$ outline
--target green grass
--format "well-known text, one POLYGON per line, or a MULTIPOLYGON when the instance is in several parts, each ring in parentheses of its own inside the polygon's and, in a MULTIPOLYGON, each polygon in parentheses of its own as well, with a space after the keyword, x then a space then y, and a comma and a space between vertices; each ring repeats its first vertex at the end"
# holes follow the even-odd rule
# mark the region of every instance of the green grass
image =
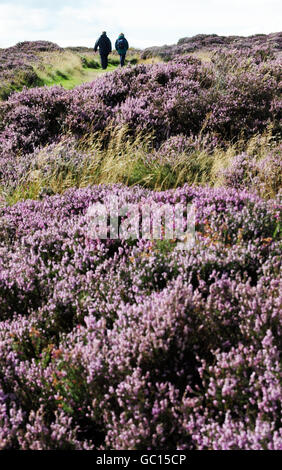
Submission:
POLYGON ((116 69, 117 65, 114 60, 109 60, 109 67, 105 70, 102 69, 98 57, 94 55, 89 56, 84 56, 68 51, 58 54, 50 54, 43 56, 43 63, 38 67, 34 65, 34 69, 37 75, 43 84, 49 86, 60 85, 67 89, 71 89, 86 82, 92 81, 103 73, 112 71, 116 69))
POLYGON ((51 86, 56 85, 60 85, 67 89, 71 89, 84 83, 93 81, 100 75, 114 70, 117 68, 110 64, 106 70, 100 68, 96 69, 85 67, 83 69, 70 71, 69 73, 63 73, 59 70, 52 71, 52 72, 42 79, 44 85, 51 86))

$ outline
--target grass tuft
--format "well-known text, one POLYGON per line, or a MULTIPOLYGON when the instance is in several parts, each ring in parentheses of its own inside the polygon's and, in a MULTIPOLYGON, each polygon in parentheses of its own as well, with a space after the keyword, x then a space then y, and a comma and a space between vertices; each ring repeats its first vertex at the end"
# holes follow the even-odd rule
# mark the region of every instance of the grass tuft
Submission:
MULTIPOLYGON (((62 193, 67 189, 73 187, 85 187, 90 185, 122 183, 128 186, 140 185, 146 188, 158 191, 176 188, 187 183, 191 185, 200 185, 221 186, 226 184, 226 171, 231 168, 235 157, 245 151, 250 160, 259 164, 268 155, 272 148, 278 148, 276 140, 272 136, 271 127, 262 135, 253 136, 247 143, 243 139, 224 147, 215 147, 212 151, 205 148, 204 142, 184 152, 163 157, 154 148, 154 135, 140 133, 134 137, 130 136, 127 127, 108 130, 106 139, 104 134, 98 133, 86 136, 78 141, 69 141, 67 136, 58 145, 44 148, 36 153, 29 170, 17 187, 8 191, 2 190, 2 196, 8 204, 14 204, 20 200, 41 198, 44 194, 53 194, 62 193), (70 148, 72 153, 69 157, 70 148)), ((267 198, 272 197, 278 192, 281 185, 281 166, 277 165, 271 178, 265 176, 264 169, 256 170, 256 176, 258 183, 256 190, 262 196, 267 198)))

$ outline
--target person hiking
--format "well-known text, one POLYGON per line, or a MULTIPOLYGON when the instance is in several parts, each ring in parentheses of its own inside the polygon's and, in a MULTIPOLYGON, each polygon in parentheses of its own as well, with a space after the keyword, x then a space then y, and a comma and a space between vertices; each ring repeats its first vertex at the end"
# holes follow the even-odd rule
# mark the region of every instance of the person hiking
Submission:
POLYGON ((128 41, 127 41, 122 32, 119 36, 115 43, 115 47, 117 51, 120 56, 120 63, 121 67, 125 65, 125 58, 127 51, 129 47, 128 41))
POLYGON ((108 64, 108 56, 109 54, 112 50, 112 45, 110 40, 107 36, 106 32, 104 31, 101 36, 100 36, 96 42, 94 47, 94 51, 97 52, 98 47, 99 49, 100 56, 102 68, 105 70, 107 68, 108 64))

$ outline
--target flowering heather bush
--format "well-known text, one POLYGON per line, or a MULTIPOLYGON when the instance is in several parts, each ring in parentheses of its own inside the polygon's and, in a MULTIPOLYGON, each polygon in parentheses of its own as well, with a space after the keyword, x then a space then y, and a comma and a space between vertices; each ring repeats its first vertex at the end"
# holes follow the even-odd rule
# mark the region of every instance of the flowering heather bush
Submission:
POLYGON ((179 55, 190 53, 199 50, 206 50, 213 51, 224 48, 225 50, 232 49, 242 49, 246 50, 261 49, 267 49, 273 51, 281 51, 282 47, 282 32, 269 34, 270 35, 259 34, 247 37, 233 36, 219 36, 215 34, 208 35, 204 34, 199 34, 195 36, 180 39, 177 44, 168 46, 154 47, 147 48, 142 52, 141 57, 144 59, 156 56, 165 60, 169 60, 173 59, 175 55, 181 54, 179 55))
POLYGON ((269 190, 271 195, 277 193, 282 186, 282 172, 281 149, 281 145, 276 150, 271 152, 263 158, 258 160, 244 153, 233 158, 228 167, 224 170, 222 172, 224 179, 223 183, 227 186, 238 189, 242 189, 244 188, 254 192, 258 192, 264 196, 269 196, 269 190))
POLYGON ((104 131, 107 126, 127 126, 131 133, 154 131, 157 146, 168 138, 180 134, 188 136, 198 134, 203 128, 203 132, 216 133, 220 139, 237 138, 243 134, 248 136, 264 130, 270 122, 274 122, 274 131, 278 132, 281 113, 281 85, 277 59, 258 63, 254 62, 245 67, 245 59, 239 54, 237 58, 238 68, 222 73, 219 59, 219 70, 215 64, 202 64, 198 61, 184 60, 183 64, 177 61, 167 64, 143 65, 123 68, 73 90, 66 91, 60 87, 33 89, 14 94, 4 103, 0 104, 0 152, 31 152, 36 147, 50 143, 59 138, 63 132, 81 136, 97 131, 104 131))
POLYGON ((120 185, 72 189, 60 196, 45 197, 42 201, 26 201, 0 210, 0 445, 2 449, 276 449, 282 449, 282 437, 279 423, 280 383, 281 373, 278 350, 281 331, 279 311, 281 303, 281 261, 278 239, 279 198, 266 202, 244 190, 185 187, 159 193, 135 187, 130 189, 120 185), (196 207, 197 243, 188 253, 175 249, 174 243, 163 241, 95 240, 88 236, 86 212, 91 203, 109 201, 115 194, 122 203, 194 203, 196 207))
POLYGON ((14 159, 5 156, 0 159, 0 180, 5 188, 11 190, 24 183, 33 180, 36 176, 40 174, 41 178, 47 181, 52 177, 58 177, 62 178, 67 176, 67 174, 74 174, 79 172, 88 163, 90 163, 91 156, 94 157, 93 153, 80 151, 77 148, 76 142, 74 138, 66 138, 57 143, 53 143, 43 148, 38 148, 33 152, 14 159))
POLYGON ((49 41, 24 41, 18 43, 14 46, 9 48, 10 51, 17 50, 28 53, 29 52, 45 52, 62 51, 63 49, 59 46, 56 44, 49 41))
POLYGON ((162 157, 177 158, 178 155, 184 153, 186 154, 193 153, 196 151, 200 151, 204 149, 207 153, 211 152, 215 149, 218 142, 216 135, 206 135, 202 139, 201 135, 188 137, 182 134, 178 134, 178 135, 171 137, 164 142, 157 151, 158 157, 162 157))
POLYGON ((27 90, 20 93, 13 94, 7 101, 1 105, 1 118, 0 122, 1 136, 1 149, 5 153, 7 152, 20 150, 24 152, 28 150, 33 150, 35 146, 43 145, 55 138, 58 137, 63 121, 62 119, 66 112, 66 93, 64 89, 60 87, 46 87, 27 90))

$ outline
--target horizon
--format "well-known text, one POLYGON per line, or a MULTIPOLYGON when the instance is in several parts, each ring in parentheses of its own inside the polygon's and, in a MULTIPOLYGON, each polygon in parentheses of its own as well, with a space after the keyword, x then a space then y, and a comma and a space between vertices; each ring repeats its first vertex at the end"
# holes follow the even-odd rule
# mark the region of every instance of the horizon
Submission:
MULTIPOLYGON (((226 37, 239 37, 246 38, 258 35, 262 35, 267 36, 281 33, 281 31, 273 31, 275 32, 267 33, 255 33, 251 35, 245 35, 247 36, 241 35, 219 35, 215 33, 200 33, 200 32, 195 35, 191 36, 185 36, 185 37, 189 38, 193 38, 198 36, 201 35, 209 36, 226 37)), ((72 44, 67 46, 63 46, 55 42, 46 40, 46 39, 39 38, 36 40, 30 40, 20 41, 17 43, 10 46, 4 47, 5 48, 0 47, 0 49, 7 49, 11 47, 13 47, 20 43, 27 42, 50 42, 59 46, 59 47, 66 48, 72 48, 83 47, 93 49, 93 46, 87 46, 79 44, 72 44)), ((177 44, 180 39, 184 38, 184 36, 182 38, 178 38, 175 42, 176 43, 153 45, 151 46, 147 46, 148 48, 155 47, 173 46, 173 45, 177 44)), ((130 46, 131 48, 136 49, 142 50, 144 48, 135 48, 134 46, 130 46)))
POLYGON ((62 47, 87 47, 92 48, 98 36, 105 29, 113 42, 122 30, 128 39, 131 47, 142 49, 149 47, 176 44, 182 37, 190 37, 200 34, 216 34, 220 36, 241 36, 245 37, 256 34, 268 34, 280 32, 281 28, 279 21, 282 15, 282 6, 278 0, 231 0, 228 4, 222 0, 199 0, 197 3, 191 0, 175 0, 172 10, 169 0, 156 0, 153 4, 148 0, 143 0, 142 4, 128 0, 124 0, 122 9, 113 0, 82 0, 78 6, 75 0, 50 0, 43 5, 37 0, 26 0, 22 3, 18 0, 0 1, 0 48, 5 48, 13 46, 19 42, 41 40, 50 41, 62 47))

